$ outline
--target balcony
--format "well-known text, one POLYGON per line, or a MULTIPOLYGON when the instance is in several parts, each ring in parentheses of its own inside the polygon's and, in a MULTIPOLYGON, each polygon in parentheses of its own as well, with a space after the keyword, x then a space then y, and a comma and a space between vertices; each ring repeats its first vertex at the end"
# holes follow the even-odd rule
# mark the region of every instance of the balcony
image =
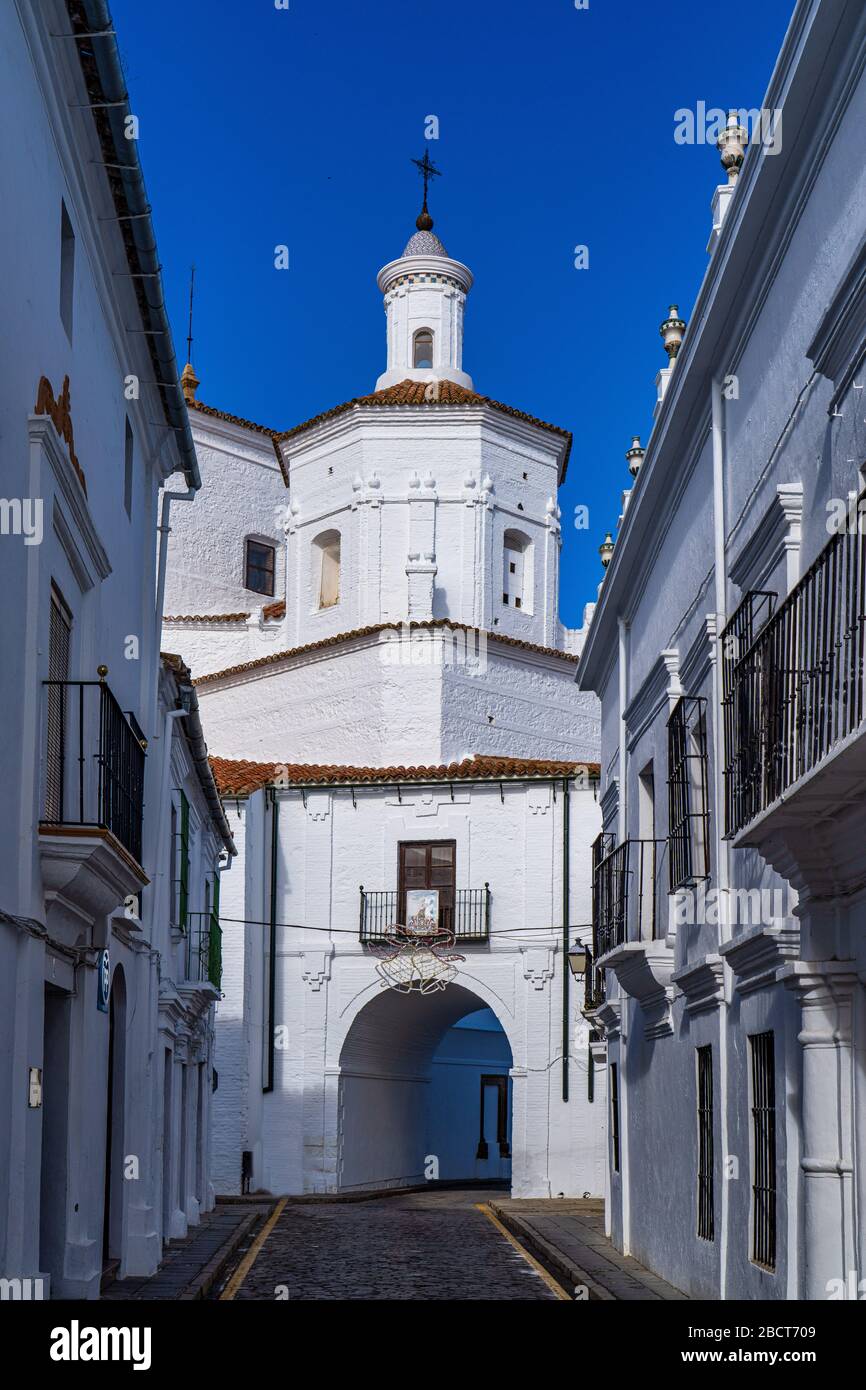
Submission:
POLYGON ((797 888, 825 898, 859 890, 863 883, 862 844, 866 782, 866 726, 864 722, 864 657, 866 646, 866 541, 855 524, 851 531, 838 532, 775 611, 772 596, 748 594, 723 633, 726 834, 738 847, 753 846, 797 888))
POLYGON ((664 938, 668 924, 661 907, 668 901, 661 882, 667 842, 658 840, 627 840, 615 846, 611 835, 599 835, 593 846, 593 948, 587 971, 585 1008, 593 1012, 603 1009, 607 999, 605 971, 613 970, 623 991, 637 998, 647 1014, 646 1036, 658 1037, 670 1032, 671 975, 673 967, 673 951, 664 938))
POLYGON ((138 893, 147 880, 141 867, 145 753, 146 741, 132 714, 123 712, 101 673, 99 681, 44 681, 44 770, 42 816, 39 829, 44 888, 49 909, 58 902, 95 920, 116 909, 129 895, 138 893))
MULTIPOLYGON (((455 907, 441 907, 439 914, 439 929, 452 931, 458 942, 485 942, 489 940, 491 895, 488 883, 483 888, 455 890, 455 907)), ((391 927, 402 920, 404 913, 402 895, 398 890, 367 890, 360 886, 360 939, 363 944, 384 942, 391 927)))
POLYGON ((221 988, 222 963, 221 958, 221 939, 222 935, 218 914, 213 912, 191 912, 187 914, 187 950, 186 979, 197 984, 211 983, 218 992, 221 988))
POLYGON ((109 831, 139 864, 141 860, 144 776, 146 740, 132 714, 123 712, 104 679, 96 681, 46 681, 47 728, 43 824, 55 826, 72 826, 109 831))
POLYGON ((612 848, 612 836, 598 836, 593 848, 593 958, 597 960, 615 947, 630 942, 656 939, 666 926, 659 908, 660 890, 660 867, 667 846, 664 840, 627 840, 612 848))

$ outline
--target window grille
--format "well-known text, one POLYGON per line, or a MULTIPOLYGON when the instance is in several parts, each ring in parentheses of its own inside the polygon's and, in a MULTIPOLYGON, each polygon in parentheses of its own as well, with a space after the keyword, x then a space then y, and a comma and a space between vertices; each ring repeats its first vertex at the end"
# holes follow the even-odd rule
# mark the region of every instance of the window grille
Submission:
POLYGON ((776 1176, 776 1140, 774 1035, 771 1031, 750 1036, 752 1095, 752 1261, 769 1269, 775 1268, 776 1252, 776 1217, 777 1199, 776 1176))
POLYGON ((706 700, 702 697, 684 695, 678 701, 668 721, 669 865, 670 892, 707 879, 710 871, 706 718, 706 700))
POLYGON ((698 1236, 710 1241, 714 1240, 714 1159, 712 1046, 697 1047, 697 1112, 698 1134, 698 1168, 697 1195, 698 1213, 697 1230, 698 1236))
POLYGON ((611 1088, 610 1094, 611 1114, 611 1129, 612 1163, 613 1171, 620 1172, 620 1144, 618 1067, 616 1063, 612 1063, 610 1068, 611 1088))

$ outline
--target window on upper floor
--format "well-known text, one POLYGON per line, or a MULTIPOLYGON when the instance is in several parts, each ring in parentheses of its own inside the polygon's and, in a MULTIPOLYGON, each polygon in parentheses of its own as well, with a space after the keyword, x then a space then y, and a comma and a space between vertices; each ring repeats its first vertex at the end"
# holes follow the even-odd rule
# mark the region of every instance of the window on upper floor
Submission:
POLYGON ((415 333, 413 341, 413 367, 418 368, 433 368, 433 332, 428 329, 420 329, 415 333))
POLYGON ((274 546, 248 537, 245 543, 245 575, 244 584, 246 588, 262 595, 273 597, 275 590, 275 560, 276 552, 274 546))
POLYGON ((46 771, 44 819, 50 823, 63 821, 64 734, 67 708, 67 689, 65 683, 69 677, 72 616, 58 588, 52 582, 49 626, 46 771))
POLYGON ((532 613, 532 544, 528 536, 519 531, 512 529, 505 531, 503 545, 503 605, 532 613))
POLYGON ((705 698, 684 695, 678 701, 668 721, 668 780, 670 892, 692 885, 708 878, 710 873, 706 709, 705 698))
POLYGON ((338 605, 340 598, 341 539, 339 531, 330 530, 319 534, 313 541, 311 557, 312 569, 311 579, 315 605, 319 610, 338 605))
POLYGON ((185 793, 181 789, 176 803, 173 798, 170 811, 170 857, 171 877, 170 908, 171 923, 179 931, 186 932, 189 914, 190 860, 190 805, 185 793))
POLYGON ((60 291, 59 304, 61 320, 68 338, 72 340, 73 324, 75 241, 75 237, 71 222, 64 202, 61 202, 60 269, 60 291))

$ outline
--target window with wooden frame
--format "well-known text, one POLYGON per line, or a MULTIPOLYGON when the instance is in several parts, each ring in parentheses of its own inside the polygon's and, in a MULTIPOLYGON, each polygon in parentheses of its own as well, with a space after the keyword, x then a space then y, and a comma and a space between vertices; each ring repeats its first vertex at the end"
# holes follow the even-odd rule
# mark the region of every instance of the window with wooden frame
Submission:
POLYGON ((244 586, 249 590, 272 598, 275 591, 275 547, 262 541, 247 537, 245 544, 245 571, 244 586))
POLYGON ((696 1048, 697 1122, 698 1140, 697 1197, 697 1233, 699 1237, 710 1241, 714 1240, 714 1156, 712 1047, 708 1045, 696 1048))
POLYGON ((768 1269, 774 1269, 776 1261, 776 1224, 777 1202, 776 1165, 776 1122, 774 1034, 770 1031, 750 1036, 751 1073, 752 1157, 752 1261, 768 1269))
POLYGON ((706 708, 706 700, 702 697, 683 695, 678 701, 668 721, 669 884, 671 892, 707 879, 710 872, 706 708))
POLYGON ((435 890, 438 894, 439 926, 448 930, 454 930, 456 841, 450 840, 427 842, 402 842, 399 846, 399 879, 398 883, 400 919, 403 923, 407 922, 407 897, 411 892, 421 890, 435 890))
POLYGON ((611 1156, 612 1168, 614 1172, 620 1172, 620 1126, 619 1087, 618 1066, 615 1062, 610 1065, 610 1105, 611 1127, 611 1156))

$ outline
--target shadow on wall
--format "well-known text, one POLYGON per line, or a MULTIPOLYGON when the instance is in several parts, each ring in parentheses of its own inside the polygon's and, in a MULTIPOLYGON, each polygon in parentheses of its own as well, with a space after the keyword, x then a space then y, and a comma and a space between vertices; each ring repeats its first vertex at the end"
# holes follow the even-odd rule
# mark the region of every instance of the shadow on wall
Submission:
POLYGON ((496 1017, 476 994, 456 984, 438 994, 419 998, 387 991, 371 1000, 355 1019, 342 1049, 338 1183, 341 1191, 419 1184, 426 1180, 509 1179, 511 1103, 508 1073, 513 1061, 508 1041, 496 1017))

